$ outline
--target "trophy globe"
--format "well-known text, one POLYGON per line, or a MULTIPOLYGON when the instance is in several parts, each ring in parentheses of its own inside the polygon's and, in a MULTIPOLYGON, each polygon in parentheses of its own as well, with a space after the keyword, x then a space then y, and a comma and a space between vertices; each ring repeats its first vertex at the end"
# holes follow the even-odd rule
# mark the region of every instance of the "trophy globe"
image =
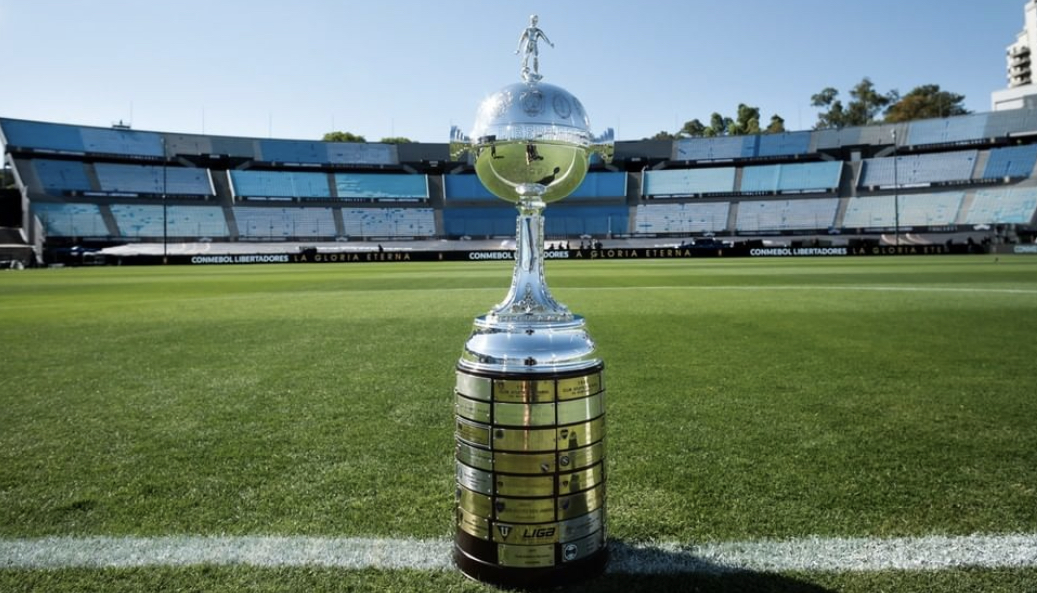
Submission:
POLYGON ((570 195, 584 180, 594 153, 607 162, 612 158, 612 130, 594 138, 584 106, 573 94, 558 86, 541 82, 537 43, 542 40, 551 45, 533 17, 520 38, 522 81, 505 86, 481 102, 470 136, 451 129, 451 154, 458 160, 466 151, 479 179, 492 194, 517 206, 515 262, 510 291, 490 312, 476 318, 456 368, 456 512, 455 561, 463 573, 475 579, 505 586, 554 586, 600 574, 607 561, 605 525, 604 365, 582 319, 552 297, 544 277, 544 207, 570 195))

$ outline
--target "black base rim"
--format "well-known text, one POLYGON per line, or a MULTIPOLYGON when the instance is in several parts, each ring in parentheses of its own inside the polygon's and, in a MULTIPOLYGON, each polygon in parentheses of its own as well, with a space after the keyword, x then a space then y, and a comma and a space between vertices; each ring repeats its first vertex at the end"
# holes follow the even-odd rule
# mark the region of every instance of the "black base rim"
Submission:
POLYGON ((559 566, 540 568, 527 568, 505 567, 485 562, 472 557, 459 547, 454 545, 454 562, 464 575, 477 581, 505 588, 533 590, 565 586, 580 583, 601 575, 608 564, 608 549, 604 548, 587 557, 559 566))

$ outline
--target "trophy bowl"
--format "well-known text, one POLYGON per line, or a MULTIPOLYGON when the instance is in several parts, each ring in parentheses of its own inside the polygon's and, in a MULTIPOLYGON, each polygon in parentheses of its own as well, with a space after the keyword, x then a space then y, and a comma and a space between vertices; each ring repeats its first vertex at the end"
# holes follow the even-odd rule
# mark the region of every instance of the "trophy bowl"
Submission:
POLYGON ((476 173, 488 190, 499 198, 517 203, 525 196, 537 194, 545 204, 557 201, 571 194, 582 182, 588 170, 593 139, 590 132, 590 123, 582 104, 571 93, 557 86, 543 83, 516 83, 505 87, 484 100, 480 105, 472 132, 476 173))

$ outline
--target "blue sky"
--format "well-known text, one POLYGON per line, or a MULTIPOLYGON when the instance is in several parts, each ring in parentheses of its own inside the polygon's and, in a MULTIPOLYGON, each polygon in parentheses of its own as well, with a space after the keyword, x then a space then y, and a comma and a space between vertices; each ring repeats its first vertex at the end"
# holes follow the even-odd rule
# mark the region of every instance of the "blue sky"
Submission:
POLYGON ((102 126, 123 120, 137 129, 239 136, 316 139, 333 129, 355 132, 374 142, 384 136, 405 136, 420 142, 446 142, 451 124, 470 130, 480 99, 519 78, 518 38, 533 12, 555 47, 540 46, 543 80, 563 87, 579 97, 589 112, 594 131, 615 127, 618 140, 637 140, 717 112, 733 117, 740 102, 760 107, 764 120, 776 113, 784 118, 788 129, 810 129, 817 120, 809 98, 828 85, 847 99, 849 89, 867 75, 881 92, 932 83, 965 96, 968 110, 990 111, 990 92, 1005 88, 1005 50, 1022 28, 1025 0, 782 0, 655 0, 651 2, 506 0, 292 0, 284 3, 267 0, 0 0, 0 35, 3 64, 0 116, 102 126))

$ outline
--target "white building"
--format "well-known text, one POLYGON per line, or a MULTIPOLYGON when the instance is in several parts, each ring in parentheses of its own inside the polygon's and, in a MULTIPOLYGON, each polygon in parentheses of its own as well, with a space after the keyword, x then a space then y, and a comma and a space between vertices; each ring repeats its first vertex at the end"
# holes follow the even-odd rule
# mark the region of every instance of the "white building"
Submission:
POLYGON ((1037 0, 1027 0, 1025 8, 1024 28, 1017 36, 1015 42, 1008 46, 1006 53, 1008 89, 992 92, 992 109, 996 111, 1028 107, 1037 107, 1037 87, 1034 83, 1034 72, 1033 59, 1037 58, 1037 0))

